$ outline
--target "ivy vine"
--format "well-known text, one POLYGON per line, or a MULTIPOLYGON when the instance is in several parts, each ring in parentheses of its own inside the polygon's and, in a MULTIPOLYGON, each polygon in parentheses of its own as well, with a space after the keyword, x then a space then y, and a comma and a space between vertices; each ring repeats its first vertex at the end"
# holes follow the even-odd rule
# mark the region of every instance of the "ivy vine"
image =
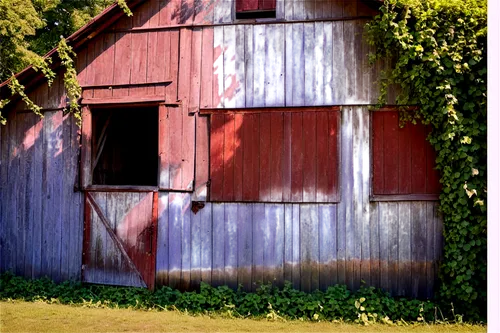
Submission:
POLYGON ((486 162, 486 101, 487 83, 486 72, 487 0, 385 0, 378 16, 366 25, 367 38, 375 51, 370 60, 391 59, 394 66, 383 74, 381 102, 385 101, 388 87, 394 83, 402 88, 396 100, 398 105, 419 105, 412 117, 412 122, 418 120, 431 125, 433 130, 428 139, 437 151, 436 165, 441 174, 442 191, 440 197, 440 206, 444 221, 444 247, 443 260, 440 266, 440 285, 437 297, 443 302, 453 302, 456 308, 473 320, 484 318, 486 311, 486 213, 487 201, 486 162))

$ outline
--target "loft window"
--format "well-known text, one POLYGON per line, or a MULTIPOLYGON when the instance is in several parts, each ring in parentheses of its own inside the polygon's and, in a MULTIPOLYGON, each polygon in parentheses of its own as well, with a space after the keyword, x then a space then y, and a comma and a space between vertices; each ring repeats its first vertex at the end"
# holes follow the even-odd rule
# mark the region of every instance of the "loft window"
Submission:
POLYGON ((431 128, 420 123, 415 125, 407 123, 402 129, 399 125, 399 111, 374 111, 372 115, 372 200, 436 200, 440 192, 439 174, 435 167, 436 154, 434 149, 426 139, 431 128))
POLYGON ((236 0, 236 19, 249 19, 272 18, 276 18, 276 0, 236 0))
POLYGON ((92 109, 91 165, 92 185, 133 185, 156 186, 158 176, 158 107, 144 107, 118 108, 110 108, 92 109))

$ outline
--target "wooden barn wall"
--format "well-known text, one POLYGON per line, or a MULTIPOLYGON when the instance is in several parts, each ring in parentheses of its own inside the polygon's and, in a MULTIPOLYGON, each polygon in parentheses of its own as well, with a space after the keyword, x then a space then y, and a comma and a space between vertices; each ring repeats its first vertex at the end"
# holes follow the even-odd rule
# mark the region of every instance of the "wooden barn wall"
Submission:
MULTIPOLYGON (((356 289, 363 279, 370 285, 382 287, 396 295, 432 296, 437 267, 442 247, 442 226, 436 202, 370 202, 370 118, 367 106, 376 102, 378 88, 374 83, 382 64, 369 68, 366 55, 370 47, 362 40, 364 20, 301 22, 309 19, 336 18, 371 15, 360 1, 277 1, 277 17, 296 22, 284 23, 208 26, 213 23, 231 23, 232 3, 224 0, 180 1, 147 1, 130 19, 123 19, 77 50, 79 79, 84 88, 84 99, 116 99, 163 95, 166 102, 181 105, 160 108, 160 146, 167 149, 161 159, 156 272, 156 284, 191 289, 203 281, 235 287, 240 283, 252 290, 260 280, 281 284, 288 279, 298 288, 308 291, 343 282, 356 289), (191 200, 207 200, 209 171, 209 120, 195 113, 201 108, 226 108, 342 105, 340 136, 340 203, 208 203, 195 215, 191 210, 191 200), (182 170, 180 178, 169 172, 173 167, 182 170), (164 29, 168 25, 187 25, 164 29)), ((43 121, 30 113, 9 114, 8 125, 1 127, 0 269, 31 277, 47 275, 56 280, 81 279, 83 228, 83 194, 74 190, 78 169, 79 131, 72 120, 59 111, 47 112, 43 121)), ((59 108, 66 103, 61 80, 50 87, 43 83, 29 95, 46 109, 59 108)))
MULTIPOLYGON (((2 229, 0 235, 0 272, 11 271, 16 274, 31 278, 49 277, 57 281, 70 279, 79 280, 81 271, 83 223, 82 194, 74 191, 77 180, 79 141, 79 130, 71 116, 63 116, 63 112, 45 112, 43 120, 32 113, 9 113, 7 125, 2 127, 0 141, 1 160, 0 181, 0 224, 2 229)), ((45 94, 38 98, 53 100, 45 94)))

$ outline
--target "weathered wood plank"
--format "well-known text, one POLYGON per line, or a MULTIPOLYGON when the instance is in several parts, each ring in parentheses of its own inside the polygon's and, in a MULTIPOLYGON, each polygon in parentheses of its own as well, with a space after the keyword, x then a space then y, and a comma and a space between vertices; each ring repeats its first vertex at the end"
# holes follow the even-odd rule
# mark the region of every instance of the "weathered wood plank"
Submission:
POLYGON ((192 215, 190 208, 191 206, 190 195, 185 193, 184 193, 179 196, 182 200, 180 216, 179 215, 181 226, 181 271, 181 283, 180 285, 183 290, 189 290, 191 287, 191 253, 192 223, 191 219, 192 215))
POLYGON ((24 258, 23 254, 26 240, 26 235, 24 197, 26 190, 26 178, 25 171, 27 152, 26 154, 24 143, 26 139, 25 134, 26 129, 25 120, 26 115, 18 113, 15 119, 16 125, 16 135, 18 147, 17 157, 18 161, 17 169, 18 175, 17 186, 16 191, 11 194, 16 197, 17 225, 17 229, 15 230, 16 238, 16 247, 13 249, 16 255, 14 264, 15 266, 14 273, 18 275, 24 275, 24 258))
POLYGON ((212 95, 213 91, 214 69, 213 67, 214 65, 214 28, 203 28, 202 45, 201 70, 201 80, 200 103, 200 107, 210 107, 214 106, 212 103, 213 99, 212 95))
POLYGON ((392 295, 396 295, 398 291, 398 277, 400 269, 399 264, 399 242, 393 240, 399 239, 399 207, 398 203, 388 203, 384 203, 379 206, 381 210, 380 218, 385 218, 388 222, 389 240, 389 244, 388 248, 389 252, 388 260, 389 266, 389 289, 392 295))
POLYGON ((333 104, 342 104, 346 102, 347 86, 346 68, 345 53, 345 47, 346 47, 344 35, 344 22, 341 21, 337 22, 332 22, 332 42, 333 44, 332 59, 333 97, 333 104))
POLYGON ((411 215, 409 219, 411 224, 411 275, 412 279, 411 284, 411 291, 410 295, 414 297, 424 297, 426 294, 428 280, 426 278, 426 239, 427 235, 426 233, 427 217, 426 202, 413 202, 411 209, 411 215))
POLYGON ((317 183, 316 182, 318 162, 317 149, 317 125, 316 121, 317 113, 307 113, 302 116, 303 140, 303 175, 303 202, 316 202, 317 183))
POLYGON ((196 213, 198 214, 191 214, 190 246, 191 250, 190 267, 191 267, 190 272, 191 273, 190 280, 190 285, 191 289, 195 289, 199 288, 201 279, 201 253, 202 249, 201 236, 201 228, 202 224, 208 222, 202 220, 202 214, 196 213))
POLYGON ((399 166, 397 157, 399 152, 399 142, 397 134, 399 121, 397 113, 383 113, 384 123, 383 152, 384 160, 383 158, 384 178, 384 194, 398 194, 398 170, 399 166))
POLYGON ((261 221, 255 221, 260 224, 263 232, 261 235, 263 238, 263 245, 262 243, 263 251, 263 283, 273 283, 275 278, 274 274, 275 264, 275 254, 276 232, 276 227, 278 223, 279 219, 279 207, 273 204, 264 204, 265 218, 261 221))
POLYGON ((316 91, 315 78, 316 73, 315 68, 320 65, 315 63, 315 43, 317 42, 315 39, 315 23, 304 23, 303 37, 304 41, 304 63, 300 64, 304 67, 304 101, 305 105, 315 105, 315 89, 316 91))
POLYGON ((214 174, 214 177, 223 177, 222 192, 222 201, 234 201, 234 179, 235 175, 234 166, 235 140, 235 115, 227 114, 224 116, 224 120, 223 133, 224 137, 223 148, 223 174, 220 175, 214 174))
POLYGON ((169 261, 169 194, 165 192, 160 192, 158 200, 158 218, 157 241, 156 271, 156 285, 168 285, 169 261))
POLYGON ((202 222, 201 229, 201 264, 202 268, 201 273, 201 280, 206 283, 210 284, 212 280, 212 272, 213 238, 213 228, 212 209, 213 205, 210 203, 206 203, 206 207, 197 213, 201 215, 200 218, 202 222))
POLYGON ((271 159, 271 130, 272 132, 271 123, 271 115, 267 113, 264 113, 259 116, 260 122, 259 145, 259 201, 267 202, 271 200, 271 165, 273 162, 271 159))
MULTIPOLYGON (((411 274, 412 262, 411 264, 412 256, 412 246, 414 246, 413 241, 411 224, 412 226, 412 203, 408 202, 397 203, 397 211, 395 213, 399 223, 399 231, 397 239, 398 245, 398 267, 397 273, 399 281, 398 282, 398 288, 397 295, 411 295, 411 274)), ((396 205, 392 203, 392 207, 396 208, 396 205)))
MULTIPOLYGON (((374 218, 372 222, 376 225, 378 221, 379 241, 379 268, 380 272, 379 279, 379 286, 386 291, 390 291, 389 286, 388 273, 389 275, 389 267, 388 263, 389 257, 389 230, 388 220, 384 217, 386 217, 386 211, 385 209, 386 205, 381 203, 371 203, 374 213, 374 218)), ((377 269, 372 263, 372 276, 376 276, 377 269)), ((376 249, 376 247, 371 247, 371 249, 376 249)), ((372 236, 376 236, 373 233, 372 236)))
POLYGON ((336 231, 337 225, 337 214, 336 205, 324 205, 318 205, 319 227, 318 225, 319 233, 319 260, 320 264, 319 281, 319 287, 321 290, 325 290, 330 286, 332 286, 338 283, 337 278, 337 235, 336 231))
POLYGON ((279 202, 283 201, 283 192, 284 188, 283 183, 283 172, 284 164, 283 162, 285 149, 284 148, 284 121, 284 114, 270 114, 271 131, 270 154, 270 201, 279 202))
POLYGON ((238 204, 232 203, 226 203, 224 211, 224 278, 224 284, 232 288, 237 288, 238 274, 237 268, 238 266, 238 235, 237 231, 240 221, 238 218, 238 204))
POLYGON ((213 229, 212 234, 213 238, 212 245, 212 251, 213 255, 212 260, 212 271, 211 284, 214 286, 224 285, 224 260, 225 256, 224 252, 225 248, 225 222, 224 218, 225 214, 225 204, 214 203, 212 206, 212 221, 213 229))
POLYGON ((257 140, 260 136, 260 125, 259 116, 255 114, 246 116, 242 126, 242 150, 244 151, 243 160, 243 174, 246 180, 243 185, 242 196, 243 200, 254 200, 259 197, 259 145, 257 140))
POLYGON ((380 236, 379 217, 379 207, 377 203, 369 203, 370 207, 369 208, 370 220, 369 225, 370 251, 369 255, 370 265, 370 280, 368 283, 372 286, 381 287, 381 267, 382 263, 381 256, 381 248, 384 241, 380 236))
POLYGON ((244 27, 245 31, 244 49, 245 51, 244 55, 245 63, 244 67, 245 75, 245 107, 253 107, 254 79, 254 39, 253 35, 254 31, 254 25, 247 25, 244 27))
POLYGON ((211 181, 210 186, 210 196, 211 200, 219 200, 223 198, 224 172, 224 153, 223 149, 224 145, 224 139, 225 115, 211 115, 210 130, 211 130, 210 139, 210 177, 211 181))
POLYGON ((303 115, 298 113, 291 115, 291 154, 293 157, 293 162, 291 170, 291 198, 292 202, 301 202, 303 199, 303 187, 304 182, 303 177, 304 155, 303 146, 304 146, 303 129, 303 115))
POLYGON ((213 42, 213 88, 212 99, 213 97, 212 105, 215 107, 224 107, 224 51, 225 47, 224 42, 224 27, 214 27, 213 32, 214 37, 213 42))
POLYGON ((268 69, 265 64, 266 46, 266 30, 267 26, 263 25, 257 25, 253 27, 253 98, 253 102, 252 106, 256 107, 261 106, 265 106, 265 93, 267 85, 265 79, 266 78, 265 74, 268 69))
POLYGON ((300 258, 301 290, 308 292, 314 291, 319 288, 319 258, 318 209, 318 205, 314 204, 304 204, 300 206, 300 258))
POLYGON ((253 260, 252 275, 252 290, 255 290, 258 286, 264 282, 264 243, 265 233, 264 224, 266 220, 265 209, 265 204, 261 203, 254 203, 253 206, 253 238, 252 236, 253 243, 252 256, 253 260))
POLYGON ((240 204, 236 206, 237 208, 237 269, 238 285, 242 285, 245 290, 252 290, 252 251, 253 235, 252 231, 253 227, 253 204, 240 204))
POLYGON ((168 273, 169 271, 168 280, 168 285, 172 288, 179 288, 181 284, 182 256, 182 220, 181 218, 182 214, 183 194, 179 193, 170 193, 168 200, 169 204, 168 213, 168 273))
POLYGON ((243 156, 246 152, 243 151, 242 143, 243 137, 243 123, 246 119, 244 118, 242 114, 234 114, 234 150, 233 155, 234 167, 234 200, 238 201, 242 201, 243 197, 243 188, 246 181, 246 177, 243 173, 243 156))

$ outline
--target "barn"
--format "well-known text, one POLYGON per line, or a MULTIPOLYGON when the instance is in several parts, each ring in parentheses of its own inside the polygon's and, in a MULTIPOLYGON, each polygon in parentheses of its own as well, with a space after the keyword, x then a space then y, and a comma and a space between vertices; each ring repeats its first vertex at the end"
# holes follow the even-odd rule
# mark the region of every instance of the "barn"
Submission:
MULTIPOLYGON (((382 288, 394 295, 433 298, 442 250, 442 220, 437 202, 440 188, 433 149, 426 140, 429 129, 422 124, 399 127, 399 113, 393 104, 375 109, 379 88, 376 82, 386 63, 368 64, 369 46, 363 38, 363 25, 377 13, 377 0, 128 0, 134 15, 128 18, 116 3, 67 39, 77 54, 78 80, 83 89, 81 128, 72 115, 63 112, 67 102, 61 74, 50 87, 42 76, 29 67, 17 75, 32 100, 43 108, 43 119, 33 114, 18 97, 10 97, 6 81, 0 87, 0 95, 13 99, 6 108, 7 124, 0 127, 0 270, 31 278, 46 276, 57 281, 74 280, 91 283, 155 288, 164 285, 183 290, 195 290, 201 282, 255 290, 261 282, 281 286, 289 280, 297 290, 311 291, 342 283, 355 290, 363 284, 382 288)), ((52 50, 56 72, 63 72, 52 50)))

